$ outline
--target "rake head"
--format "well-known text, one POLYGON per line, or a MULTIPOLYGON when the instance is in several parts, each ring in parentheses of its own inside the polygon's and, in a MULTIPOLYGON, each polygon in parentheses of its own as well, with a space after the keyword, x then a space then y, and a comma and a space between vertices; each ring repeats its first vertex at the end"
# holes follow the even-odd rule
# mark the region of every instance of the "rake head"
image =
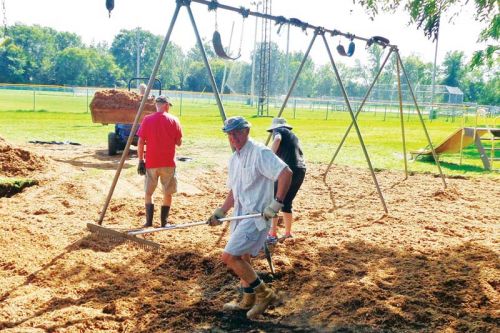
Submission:
POLYGON ((87 227, 90 232, 100 238, 106 239, 117 242, 128 241, 132 242, 134 246, 135 245, 145 250, 159 252, 162 245, 136 236, 129 235, 126 233, 120 232, 112 229, 106 228, 96 224, 91 223, 87 223, 87 227))

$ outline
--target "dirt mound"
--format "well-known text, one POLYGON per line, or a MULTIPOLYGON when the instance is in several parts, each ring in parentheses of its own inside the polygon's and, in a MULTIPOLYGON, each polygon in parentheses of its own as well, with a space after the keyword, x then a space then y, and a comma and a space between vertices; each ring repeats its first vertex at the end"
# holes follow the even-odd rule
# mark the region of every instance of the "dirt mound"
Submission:
MULTIPOLYGON (((131 109, 136 110, 138 109, 142 99, 142 96, 134 92, 126 91, 121 91, 112 89, 110 90, 104 90, 96 92, 90 106, 91 109, 131 109)), ((145 106, 145 111, 156 111, 156 110, 153 98, 149 98, 145 106)))
POLYGON ((39 156, 33 153, 23 149, 14 147, 1 138, 0 139, 0 176, 9 177, 30 177, 35 173, 45 169, 47 167, 48 163, 47 159, 43 156, 39 156))

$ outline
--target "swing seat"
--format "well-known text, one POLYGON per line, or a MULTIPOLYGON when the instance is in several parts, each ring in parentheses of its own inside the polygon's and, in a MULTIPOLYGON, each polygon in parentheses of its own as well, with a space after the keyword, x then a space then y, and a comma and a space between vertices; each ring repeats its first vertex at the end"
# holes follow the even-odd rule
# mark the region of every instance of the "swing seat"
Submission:
POLYGON ((215 52, 218 57, 228 60, 236 60, 242 55, 240 55, 236 57, 231 57, 228 55, 226 53, 223 46, 222 45, 221 37, 220 33, 216 30, 214 32, 212 40, 214 49, 215 52))

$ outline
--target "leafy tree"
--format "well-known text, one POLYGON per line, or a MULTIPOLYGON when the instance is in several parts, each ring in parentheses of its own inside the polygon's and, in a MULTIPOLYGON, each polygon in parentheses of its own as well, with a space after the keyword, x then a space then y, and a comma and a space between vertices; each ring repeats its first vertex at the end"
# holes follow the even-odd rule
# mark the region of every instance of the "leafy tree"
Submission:
MULTIPOLYGON (((430 85, 432 82, 432 74, 433 64, 423 62, 422 59, 415 55, 409 55, 411 56, 401 58, 410 82, 413 88, 415 88, 420 85, 430 85)), ((406 80, 402 78, 402 84, 406 84, 406 80)), ((401 72, 402 75, 402 69, 401 72)))
POLYGON ((85 78, 89 70, 90 63, 86 49, 72 47, 71 48, 67 48, 57 54, 55 58, 55 65, 54 67, 56 84, 80 85, 85 82, 85 78))
POLYGON ((461 81, 461 86, 464 93, 464 101, 469 102, 476 102, 483 105, 500 105, 500 78, 496 75, 491 75, 491 77, 484 75, 485 68, 477 67, 466 73, 461 81))
POLYGON ((315 74, 316 79, 314 89, 316 96, 321 97, 325 96, 326 97, 331 97, 333 94, 333 90, 335 83, 336 85, 336 80, 335 75, 330 64, 325 64, 318 69, 315 74))
MULTIPOLYGON (((456 7, 460 8, 468 2, 468 0, 352 0, 365 8, 372 18, 376 16, 379 12, 394 12, 402 3, 410 15, 410 22, 416 24, 418 29, 422 29, 426 36, 435 40, 438 36, 440 20, 442 13, 454 11, 456 7)), ((474 11, 475 20, 484 24, 485 26, 478 37, 478 41, 482 42, 491 43, 485 50, 477 50, 472 60, 472 65, 475 66, 487 63, 490 67, 495 64, 498 64, 498 51, 500 48, 498 42, 500 31, 500 17, 499 12, 500 2, 497 0, 474 0, 476 10, 474 11)), ((453 17, 457 16, 456 12, 453 17)))
POLYGON ((171 45, 170 42, 165 53, 159 70, 158 77, 161 78, 163 86, 167 89, 173 90, 180 89, 183 87, 187 69, 184 55, 182 49, 178 46, 172 43, 171 45))
POLYGON ((230 65, 229 73, 227 80, 227 88, 232 92, 243 94, 250 94, 251 74, 252 68, 251 64, 241 61, 236 61, 230 65))
MULTIPOLYGON (((189 50, 188 51, 186 57, 189 63, 194 62, 203 62, 202 56, 198 46, 198 44, 196 44, 189 50)), ((203 41, 203 46, 208 59, 209 60, 215 57, 216 55, 213 49, 213 47, 211 43, 207 41, 203 41)))
POLYGON ((459 87, 462 79, 464 75, 463 65, 464 53, 460 51, 455 51, 451 52, 447 52, 443 63, 444 71, 444 79, 442 80, 442 84, 454 87, 459 87))
MULTIPOLYGON (((196 91, 212 92, 213 90, 209 79, 208 72, 203 62, 195 61, 190 64, 185 86, 187 90, 196 91)), ((211 68, 217 87, 220 87, 221 82, 223 77, 224 65, 223 60, 212 60, 210 63, 211 68)))
POLYGON ((7 30, 7 34, 15 45, 19 47, 23 51, 26 61, 23 69, 19 69, 23 72, 23 83, 49 83, 53 82, 52 68, 53 68, 52 62, 56 54, 57 50, 55 46, 55 39, 56 31, 50 28, 43 27, 36 25, 32 26, 28 26, 20 24, 16 24, 7 30))
POLYGON ((151 73, 161 45, 161 38, 139 28, 132 30, 121 30, 114 39, 111 46, 110 51, 114 57, 117 64, 122 68, 127 79, 129 78, 136 77, 137 51, 139 48, 140 68, 139 77, 149 77, 150 73, 151 73))
MULTIPOLYGON (((315 96, 314 88, 315 74, 315 69, 314 62, 309 58, 305 62, 295 87, 294 94, 296 96, 312 97, 315 96)), ((291 73, 296 73, 302 59, 302 54, 299 52, 301 60, 299 60, 294 57, 290 64, 291 73)))
POLYGON ((84 47, 83 43, 82 42, 81 37, 73 33, 65 32, 57 32, 55 35, 55 46, 56 50, 61 51, 67 48, 72 47, 84 47))
POLYGON ((90 64, 87 75, 87 81, 81 83, 91 86, 95 86, 106 87, 115 86, 119 80, 119 79, 123 77, 123 70, 117 66, 112 55, 108 52, 104 52, 100 49, 90 47, 92 48, 87 49, 87 54, 90 64))
POLYGON ((13 83, 17 83, 22 82, 26 80, 25 69, 27 60, 25 55, 21 47, 17 46, 13 41, 9 39, 0 46, 0 82, 13 83))

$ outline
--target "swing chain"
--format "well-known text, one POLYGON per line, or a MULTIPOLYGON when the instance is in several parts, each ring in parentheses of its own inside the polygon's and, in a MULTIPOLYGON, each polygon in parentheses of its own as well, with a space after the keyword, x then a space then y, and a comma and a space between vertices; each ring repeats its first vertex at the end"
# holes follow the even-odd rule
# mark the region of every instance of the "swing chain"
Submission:
POLYGON ((213 0, 207 5, 208 11, 214 11, 215 13, 215 31, 218 31, 217 12, 218 5, 218 1, 217 0, 213 0))
POLYGON ((6 11, 5 0, 2 0, 2 8, 3 20, 3 24, 4 36, 7 36, 7 18, 6 11))

